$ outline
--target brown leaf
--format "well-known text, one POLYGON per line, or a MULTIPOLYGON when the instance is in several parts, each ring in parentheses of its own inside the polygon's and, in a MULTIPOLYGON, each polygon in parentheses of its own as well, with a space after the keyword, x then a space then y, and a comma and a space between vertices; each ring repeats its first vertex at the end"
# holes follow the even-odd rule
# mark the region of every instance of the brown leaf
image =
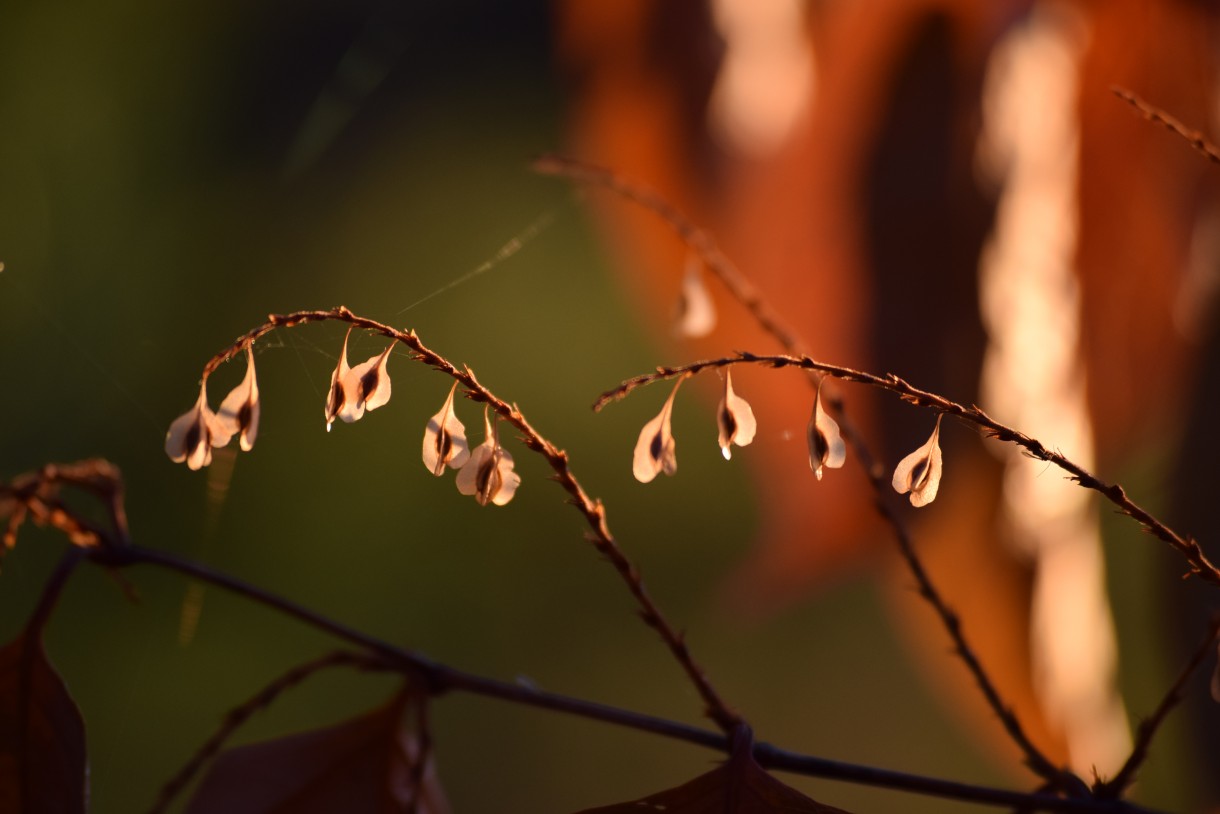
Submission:
POLYGON ((842 810, 816 802, 772 777, 755 762, 752 755, 752 735, 745 729, 737 734, 732 755, 723 765, 684 784, 637 800, 582 811, 577 814, 640 814, 651 811, 679 814, 847 814, 842 810))
POLYGON ((0 812, 22 812, 28 814, 85 812, 87 800, 87 773, 84 723, 80 714, 61 679, 47 659, 41 639, 30 639, 24 634, 0 649, 0 812))
POLYGON ((418 772, 420 749, 418 736, 403 727, 405 697, 399 697, 383 707, 335 726, 227 750, 218 757, 187 808, 187 814, 328 814, 339 810, 348 814, 449 814, 449 807, 438 781, 429 755, 422 773, 418 772), (417 776, 421 778, 417 805, 412 809, 417 776))

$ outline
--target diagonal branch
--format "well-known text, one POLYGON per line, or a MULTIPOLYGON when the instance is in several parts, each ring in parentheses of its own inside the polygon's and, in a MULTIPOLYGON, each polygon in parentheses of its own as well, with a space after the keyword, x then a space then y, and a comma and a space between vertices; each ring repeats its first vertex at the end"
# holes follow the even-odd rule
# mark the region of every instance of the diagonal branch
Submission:
POLYGON ((1206 634, 1193 654, 1152 714, 1139 725, 1136 742, 1129 757, 1113 779, 1096 785, 1096 795, 1102 799, 1118 799, 1133 783, 1140 768, 1147 758, 1152 741, 1168 715, 1182 700, 1182 693, 1186 683, 1210 653, 1213 644, 1220 635, 1220 616, 1216 616, 1212 621, 1206 634))
POLYGON ((1172 115, 1144 100, 1133 92, 1118 86, 1112 86, 1111 91, 1120 99, 1126 102, 1141 114, 1146 120, 1161 124, 1167 129, 1186 140, 1192 147, 1214 164, 1220 164, 1220 149, 1211 143, 1200 131, 1189 128, 1172 115))
MULTIPOLYGON (((1026 765, 1037 775, 1056 787, 1067 784, 1080 789, 1083 783, 1052 764, 1031 741, 1011 709, 1007 706, 966 639, 959 619, 940 594, 916 553, 910 532, 894 508, 894 499, 869 448, 847 413, 842 399, 835 395, 827 401, 842 430, 845 440, 853 449, 872 488, 877 512, 890 527, 901 556, 918 587, 919 595, 928 602, 953 642, 953 652, 960 657, 991 708, 1010 737, 1022 751, 1026 765)), ((806 346, 798 332, 768 303, 749 278, 738 269, 719 247, 711 235, 693 223, 657 193, 626 179, 607 169, 556 155, 546 155, 535 161, 532 168, 543 174, 560 176, 603 187, 654 212, 673 228, 678 235, 763 329, 774 337, 791 355, 806 355, 806 346)), ((808 379, 816 394, 822 375, 811 370, 808 379)), ((598 411, 605 404, 603 396, 593 408, 598 411)))
POLYGON ((591 532, 588 538, 596 548, 613 566, 637 603, 643 621, 658 633, 702 698, 706 714, 728 733, 742 719, 719 695, 702 669, 694 660, 683 636, 664 615, 645 587, 640 571, 621 548, 609 529, 604 504, 588 495, 570 468, 567 453, 540 434, 515 405, 506 402, 480 383, 468 367, 458 368, 443 356, 423 344, 414 331, 402 331, 371 319, 358 316, 341 306, 328 311, 300 311, 284 315, 270 315, 265 323, 251 330, 206 363, 202 375, 205 380, 219 365, 232 358, 259 338, 277 329, 285 329, 313 322, 339 321, 395 339, 411 350, 414 358, 453 378, 463 386, 469 399, 486 405, 521 433, 523 443, 546 460, 555 474, 555 480, 570 494, 571 502, 585 518, 591 532))

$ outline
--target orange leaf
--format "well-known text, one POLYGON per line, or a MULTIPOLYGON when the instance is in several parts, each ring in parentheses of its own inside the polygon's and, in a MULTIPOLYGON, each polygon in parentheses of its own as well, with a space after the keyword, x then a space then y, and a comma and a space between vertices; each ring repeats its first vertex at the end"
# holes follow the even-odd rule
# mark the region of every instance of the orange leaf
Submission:
POLYGON ((585 810, 577 814, 639 814, 650 811, 672 814, 847 814, 842 810, 816 802, 772 777, 755 762, 752 755, 752 736, 747 729, 736 736, 732 755, 723 765, 684 784, 634 801, 585 810))
POLYGON ((416 773, 420 752, 418 737, 403 727, 405 698, 401 697, 382 707, 335 726, 227 750, 218 757, 187 808, 187 814, 327 814, 338 811, 353 814, 448 814, 449 808, 429 757, 422 773, 416 773), (412 810, 416 777, 422 777, 416 805, 412 810))
POLYGON ((0 811, 30 814, 85 812, 87 799, 87 773, 84 723, 61 678, 48 661, 40 638, 29 639, 23 634, 0 650, 0 811))

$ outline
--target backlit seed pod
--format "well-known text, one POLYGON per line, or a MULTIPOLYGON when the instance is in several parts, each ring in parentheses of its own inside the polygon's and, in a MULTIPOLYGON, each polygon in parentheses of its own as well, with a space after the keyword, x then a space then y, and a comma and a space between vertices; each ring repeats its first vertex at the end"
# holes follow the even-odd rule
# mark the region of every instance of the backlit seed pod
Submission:
POLYGON ((350 370, 347 361, 347 346, 352 328, 349 327, 343 345, 337 366, 332 375, 325 410, 326 426, 328 433, 334 420, 344 412, 350 397, 347 391, 348 374, 350 370))
POLYGON ((350 377, 349 392, 354 392, 355 398, 351 405, 351 410, 355 417, 351 421, 359 419, 365 410, 372 411, 387 403, 391 395, 391 382, 388 372, 388 357, 397 341, 395 338, 383 352, 352 368, 347 375, 350 377))
POLYGON ((348 328, 337 366, 332 376, 325 412, 328 432, 336 417, 348 424, 361 418, 366 410, 374 410, 388 402, 391 394, 391 384, 387 369, 388 357, 397 340, 393 340, 385 351, 352 368, 347 364, 347 348, 352 328, 348 328))
POLYGON ((230 435, 239 435, 240 448, 244 451, 250 451, 254 445, 259 425, 260 411, 259 392, 257 384, 252 347, 248 345, 246 349, 248 367, 243 381, 226 396, 216 414, 217 420, 230 435))
POLYGON ((671 428, 671 415, 674 399, 681 384, 685 377, 678 380, 659 414, 645 425, 640 434, 633 455, 633 473, 636 479, 642 483, 647 483, 653 480, 657 474, 663 471, 668 475, 673 475, 676 470, 676 445, 671 428))
POLYGON ((428 421, 422 447, 422 457, 424 465, 436 476, 442 475, 446 468, 460 469, 468 460, 470 453, 464 431, 464 426, 454 414, 453 405, 457 382, 455 381, 441 410, 428 421))
POLYGON ((823 468, 842 468, 846 458, 846 448, 841 436, 838 424, 823 410, 820 399, 821 383, 819 383, 815 398, 812 415, 807 428, 807 438, 809 453, 809 465, 819 481, 823 474, 823 468))
POLYGON ((166 435, 165 451, 174 463, 185 462, 190 470, 197 470, 208 465, 212 459, 211 448, 225 446, 231 438, 231 433, 216 417, 207 404, 206 378, 201 385, 200 395, 194 407, 173 421, 166 435))
POLYGON ((470 453, 470 457, 460 470, 456 479, 457 488, 463 495, 473 495, 480 505, 492 504, 502 506, 511 500, 521 481, 520 476, 513 471, 513 456, 499 446, 497 429, 490 418, 489 409, 485 408, 485 441, 470 453))
POLYGON ((939 444, 939 430, 943 414, 938 416, 932 434, 925 444, 904 458, 895 469, 892 481, 893 488, 900 494, 908 493, 911 504, 916 507, 922 507, 932 502, 937 495, 942 471, 942 454, 939 444))
POLYGON ((743 447, 751 443, 756 432, 757 424, 750 405, 733 391, 731 380, 731 369, 725 369, 725 387, 724 394, 718 406, 716 415, 719 431, 718 443, 726 460, 731 458, 730 446, 734 443, 743 447))

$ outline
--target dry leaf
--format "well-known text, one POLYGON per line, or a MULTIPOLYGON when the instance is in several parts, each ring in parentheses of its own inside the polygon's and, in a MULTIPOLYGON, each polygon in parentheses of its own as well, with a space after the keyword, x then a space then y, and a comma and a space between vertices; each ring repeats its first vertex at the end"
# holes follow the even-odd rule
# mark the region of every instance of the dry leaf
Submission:
POLYGON ((424 769, 416 807, 412 810, 415 771, 420 752, 417 736, 403 727, 404 697, 399 697, 381 708, 331 727, 226 750, 217 758, 186 810, 188 814, 325 814, 336 812, 359 814, 449 814, 450 809, 436 777, 430 756, 424 769))
POLYGON ((732 756, 723 765, 684 784, 637 800, 582 811, 577 814, 641 814, 645 812, 663 812, 671 814, 846 814, 842 810, 816 802, 772 777, 755 762, 752 755, 752 737, 746 729, 744 736, 739 732, 732 756))
POLYGON ((69 814, 86 811, 88 798, 85 735, 83 720, 61 679, 49 662, 40 639, 28 640, 24 634, 0 650, 0 812, 22 812, 26 814, 69 814))

